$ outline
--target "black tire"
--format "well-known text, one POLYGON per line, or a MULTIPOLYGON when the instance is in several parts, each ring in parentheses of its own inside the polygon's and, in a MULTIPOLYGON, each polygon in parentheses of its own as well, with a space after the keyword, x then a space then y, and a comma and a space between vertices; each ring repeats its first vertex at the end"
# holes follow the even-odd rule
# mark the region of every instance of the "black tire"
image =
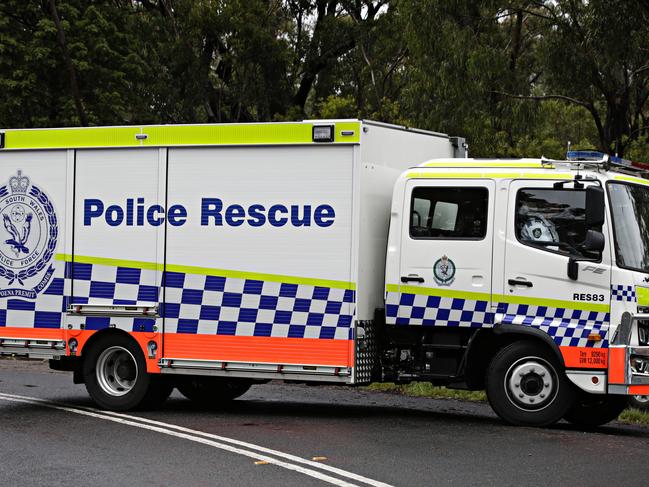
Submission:
POLYGON ((627 396, 615 395, 599 395, 580 392, 577 397, 576 401, 564 416, 565 420, 576 425, 590 427, 600 426, 616 419, 627 406, 628 400, 627 396))
POLYGON ((486 378, 486 390, 488 399, 493 409, 501 419, 512 425, 533 426, 545 426, 553 424, 562 418, 574 402, 575 392, 553 352, 543 345, 530 341, 519 341, 506 346, 497 353, 489 365, 486 378))
MULTIPOLYGON (((152 382, 151 377, 146 371, 146 364, 144 356, 138 344, 128 336, 119 334, 108 334, 98 338, 84 354, 83 367, 83 375, 86 388, 92 399, 100 408, 115 411, 125 411, 135 409, 143 403, 149 393, 152 382)), ((155 392, 151 389, 151 393, 155 396, 155 392)))
POLYGON ((634 396, 629 396, 628 401, 628 406, 634 408, 641 410, 649 410, 649 395, 638 395, 634 396))
POLYGON ((218 377, 188 376, 180 379, 176 385, 179 391, 187 398, 199 405, 207 407, 217 407, 225 405, 244 394, 249 390, 252 384, 248 381, 240 379, 226 379, 218 377))
POLYGON ((156 375, 151 375, 150 378, 151 382, 147 393, 141 403, 137 407, 140 409, 155 409, 164 403, 172 393, 175 385, 170 381, 168 377, 156 375))

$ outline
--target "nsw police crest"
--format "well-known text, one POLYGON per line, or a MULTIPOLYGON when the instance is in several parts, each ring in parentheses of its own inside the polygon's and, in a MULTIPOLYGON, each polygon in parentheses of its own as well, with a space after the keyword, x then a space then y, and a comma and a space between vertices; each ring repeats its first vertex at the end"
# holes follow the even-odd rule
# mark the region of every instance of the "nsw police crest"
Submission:
POLYGON ((54 272, 54 267, 50 264, 55 252, 58 234, 57 219, 53 205, 46 194, 39 188, 31 183, 30 179, 19 170, 16 175, 11 177, 6 185, 0 187, 0 216, 2 223, 0 230, 0 298, 15 297, 34 299, 46 287, 54 272), (4 277, 6 287, 1 284, 4 277))
POLYGON ((433 267, 433 276, 436 283, 441 286, 447 285, 451 285, 454 280, 456 269, 454 262, 445 255, 443 255, 442 258, 438 259, 435 263, 433 267))

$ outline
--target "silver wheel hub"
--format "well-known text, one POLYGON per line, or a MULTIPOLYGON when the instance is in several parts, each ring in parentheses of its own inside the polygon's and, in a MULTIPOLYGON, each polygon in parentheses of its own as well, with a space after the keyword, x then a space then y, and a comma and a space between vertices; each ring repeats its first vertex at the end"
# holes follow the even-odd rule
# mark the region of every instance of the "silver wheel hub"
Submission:
POLYGON ((520 360, 513 364, 508 371, 505 378, 505 386, 510 400, 521 409, 530 410, 537 410, 542 409, 551 403, 556 398, 558 383, 554 370, 547 362, 537 357, 529 357, 520 360))
POLYGON ((96 375, 99 385, 104 392, 112 396, 122 396, 130 392, 137 381, 138 373, 138 369, 136 361, 133 355, 125 348, 118 346, 114 346, 108 348, 102 352, 97 360, 96 375))

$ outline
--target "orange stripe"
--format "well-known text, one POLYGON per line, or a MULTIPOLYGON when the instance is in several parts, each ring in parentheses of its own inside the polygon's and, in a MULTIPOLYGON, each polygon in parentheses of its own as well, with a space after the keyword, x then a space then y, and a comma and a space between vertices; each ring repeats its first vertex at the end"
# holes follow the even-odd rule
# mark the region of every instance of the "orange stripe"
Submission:
POLYGON ((42 339, 47 340, 63 340, 65 337, 65 330, 60 328, 54 329, 38 328, 28 327, 30 328, 14 327, 0 327, 0 337, 13 338, 21 338, 38 340, 42 339))
POLYGON ((230 362, 272 363, 283 364, 337 366, 344 367, 352 367, 354 340, 267 337, 190 334, 165 334, 164 339, 164 356, 169 358, 184 359, 211 360, 230 362))
POLYGON ((604 369, 607 367, 608 359, 608 349, 603 348, 581 347, 573 347, 565 346, 560 348, 566 368, 581 368, 604 369))
POLYGON ((629 386, 628 389, 628 393, 631 395, 648 395, 649 393, 649 385, 637 385, 633 386, 629 386))
MULTIPOLYGON (((147 365, 147 372, 152 373, 160 373, 160 369, 158 365, 161 351, 160 334, 148 332, 128 332, 129 335, 135 339, 140 346, 147 365), (157 343, 158 356, 155 358, 148 358, 147 344, 152 340, 157 343)), ((98 330, 76 330, 69 330, 68 334, 70 338, 74 337, 78 342, 78 354, 82 356, 84 346, 93 334, 97 333, 98 330)), ((67 355, 69 355, 69 348, 67 351, 67 355)))
POLYGON ((609 374, 609 384, 625 384, 625 373, 626 367, 625 360, 626 356, 625 349, 613 347, 609 349, 610 351, 609 374))
MULTIPOLYGON (((354 340, 294 338, 235 336, 190 334, 167 334, 164 338, 164 357, 180 359, 212 360, 230 362, 270 363, 298 365, 318 365, 340 367, 353 367, 354 347, 354 340)), ((78 342, 78 353, 82 355, 85 344, 97 330, 78 330, 1 327, 0 337, 14 338, 64 340, 74 337, 78 342)), ((161 335, 157 333, 143 332, 128 332, 138 342, 146 359, 148 373, 160 373, 158 362, 162 348, 160 341, 161 335), (147 358, 147 343, 152 340, 158 344, 158 357, 153 359, 147 358)))

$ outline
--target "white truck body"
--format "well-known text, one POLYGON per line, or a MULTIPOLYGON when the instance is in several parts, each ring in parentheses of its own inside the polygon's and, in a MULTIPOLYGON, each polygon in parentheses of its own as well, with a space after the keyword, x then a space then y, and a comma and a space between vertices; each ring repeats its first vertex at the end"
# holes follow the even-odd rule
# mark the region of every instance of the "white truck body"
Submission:
MULTIPOLYGON (((114 328, 132 334, 147 350, 149 372, 186 372, 278 378, 295 378, 356 383, 354 333, 356 320, 373 320, 375 309, 383 307, 383 277, 391 194, 394 183, 404 169, 433 155, 453 158, 455 148, 447 135, 361 121, 309 121, 301 123, 203 126, 141 127, 8 131, 4 133, 5 147, 0 153, 4 214, 21 234, 29 230, 23 251, 5 242, 0 250, 3 258, 0 351, 55 358, 83 352, 86 343, 96 332, 114 328), (312 139, 313 126, 335 129, 335 140, 319 144, 312 139), (40 189, 52 208, 49 215, 34 201, 33 188, 40 189), (34 275, 18 280, 13 275, 27 269, 34 275), (70 351, 68 342, 75 338, 76 350, 70 351)), ((11 240, 7 223, 4 240, 11 240)))
POLYGON ((472 389, 485 389, 495 412, 512 424, 545 425, 563 418, 582 424, 601 424, 617 417, 628 396, 649 392, 649 180, 603 161, 491 160, 467 159, 463 139, 356 119, 294 123, 16 130, 6 130, 0 139, 0 207, 5 235, 0 241, 0 352, 50 358, 52 367, 74 372, 100 406, 125 410, 153 397, 164 398, 175 385, 189 398, 240 394, 253 381, 277 379, 358 385, 376 381, 424 381, 472 389))

